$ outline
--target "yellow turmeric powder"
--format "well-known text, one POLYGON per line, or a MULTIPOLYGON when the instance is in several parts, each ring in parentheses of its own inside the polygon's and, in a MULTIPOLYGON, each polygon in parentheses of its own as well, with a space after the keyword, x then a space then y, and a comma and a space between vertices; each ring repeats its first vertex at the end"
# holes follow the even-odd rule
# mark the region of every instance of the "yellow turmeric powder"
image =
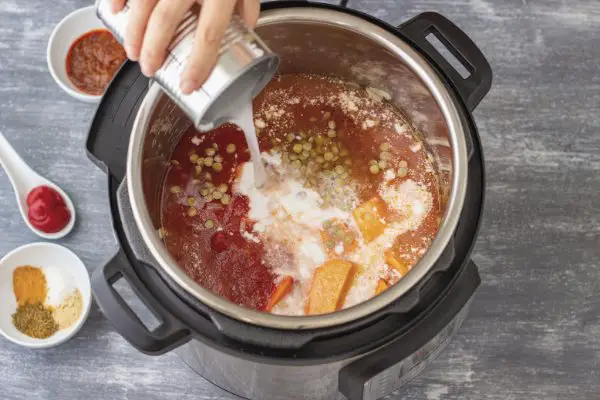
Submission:
POLYGON ((16 299, 19 306, 22 306, 26 304, 33 304, 37 303, 44 304, 47 294, 47 284, 45 275, 40 268, 29 266, 19 266, 13 272, 13 288, 16 299))

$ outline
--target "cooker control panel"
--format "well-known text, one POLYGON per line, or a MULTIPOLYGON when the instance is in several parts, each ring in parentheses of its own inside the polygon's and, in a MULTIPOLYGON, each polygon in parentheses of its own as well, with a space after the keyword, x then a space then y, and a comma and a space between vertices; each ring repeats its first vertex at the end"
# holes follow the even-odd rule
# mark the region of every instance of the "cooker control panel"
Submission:
POLYGON ((467 316, 472 296, 481 281, 477 268, 473 262, 469 260, 445 294, 429 312, 407 332, 381 348, 347 365, 340 370, 339 381, 339 390, 350 400, 377 400, 397 390, 417 375, 440 354, 458 330, 467 316))

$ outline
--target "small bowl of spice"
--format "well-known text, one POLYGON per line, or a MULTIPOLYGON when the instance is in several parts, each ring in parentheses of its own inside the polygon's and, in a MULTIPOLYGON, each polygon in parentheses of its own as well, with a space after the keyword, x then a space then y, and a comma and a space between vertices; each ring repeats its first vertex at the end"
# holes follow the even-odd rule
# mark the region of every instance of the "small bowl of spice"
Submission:
POLYGON ((104 93, 106 88, 120 67, 126 59, 126 53, 124 49, 106 28, 96 14, 95 6, 89 6, 77 10, 66 16, 56 27, 50 37, 47 49, 47 59, 49 71, 56 82, 63 90, 76 99, 87 102, 98 102, 104 93))
POLYGON ((89 275, 82 261, 71 251, 64 247, 49 243, 33 243, 15 249, 0 260, 0 333, 13 343, 32 348, 48 348, 64 343, 75 335, 83 325, 89 313, 91 305, 91 292, 89 275))

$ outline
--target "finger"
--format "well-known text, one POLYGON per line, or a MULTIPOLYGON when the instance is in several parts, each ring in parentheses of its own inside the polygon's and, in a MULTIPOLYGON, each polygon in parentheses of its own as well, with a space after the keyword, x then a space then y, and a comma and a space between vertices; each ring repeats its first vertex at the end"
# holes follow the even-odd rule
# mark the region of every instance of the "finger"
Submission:
POLYGON ((245 22, 250 28, 255 28, 260 12, 260 0, 238 0, 237 8, 238 12, 245 22))
POLYGON ((136 62, 139 58, 144 36, 149 18, 158 0, 136 0, 135 6, 131 8, 129 20, 126 28, 124 44, 128 58, 136 62))
POLYGON ((184 15, 196 0, 159 0, 151 15, 147 25, 141 51, 140 60, 140 65, 143 73, 147 76, 153 76, 163 63, 165 59, 168 47, 172 41, 176 30, 182 21, 184 15))
POLYGON ((111 9, 113 13, 114 14, 115 14, 123 9, 127 0, 112 0, 111 3, 111 9))
POLYGON ((188 94, 199 88, 204 82, 212 70, 217 60, 219 48, 224 34, 230 22, 236 0, 204 0, 202 6, 194 40, 193 49, 181 78, 181 88, 184 94, 188 94))

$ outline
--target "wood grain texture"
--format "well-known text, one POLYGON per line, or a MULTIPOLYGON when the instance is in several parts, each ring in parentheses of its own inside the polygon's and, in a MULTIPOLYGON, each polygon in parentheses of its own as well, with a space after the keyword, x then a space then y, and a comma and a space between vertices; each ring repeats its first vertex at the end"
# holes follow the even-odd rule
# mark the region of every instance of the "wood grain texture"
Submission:
MULTIPOLYGON (((600 392, 600 276, 599 269, 600 249, 600 115, 597 110, 600 103, 600 2, 593 0, 350 0, 351 6, 396 24, 427 10, 443 13, 468 33, 487 56, 495 73, 494 87, 475 112, 486 156, 488 187, 485 220, 474 255, 483 279, 470 315, 459 335, 433 366, 391 398, 439 400, 530 400, 597 399, 600 392)), ((90 3, 85 1, 1 0, 0 5, 0 129, 32 166, 65 188, 78 206, 77 230, 62 243, 80 255, 91 271, 113 252, 115 245, 109 219, 105 176, 85 157, 84 140, 95 107, 72 100, 55 85, 46 68, 46 43, 55 24, 70 11, 90 3)), ((228 400, 234 398, 196 375, 174 355, 151 358, 140 354, 115 333, 95 306, 86 325, 75 339, 56 349, 35 352, 0 340, 0 399, 185 399, 228 400)), ((7 177, 0 171, 0 255, 20 245, 37 240, 20 219, 7 177)))

